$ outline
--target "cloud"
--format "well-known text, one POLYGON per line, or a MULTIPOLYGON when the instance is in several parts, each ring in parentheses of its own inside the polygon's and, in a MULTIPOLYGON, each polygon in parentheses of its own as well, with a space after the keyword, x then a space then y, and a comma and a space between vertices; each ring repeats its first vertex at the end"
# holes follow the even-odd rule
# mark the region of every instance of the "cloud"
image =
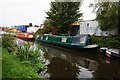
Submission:
POLYGON ((2 18, 2 22, 1 20, 0 25, 4 25, 3 24, 7 26, 19 25, 24 24, 29 24, 30 22, 36 25, 40 25, 43 21, 44 20, 46 15, 45 12, 45 11, 49 10, 49 6, 51 5, 49 5, 51 0, 46 0, 42 1, 38 0, 2 0, 0 4, 1 5, 0 7, 2 8, 1 11, 2 12, 0 18, 2 18))
POLYGON ((85 20, 89 20, 97 18, 96 17, 95 13, 92 13, 93 8, 88 6, 90 5, 90 3, 95 1, 93 0, 84 0, 84 1, 80 8, 81 12, 82 14, 83 12, 83 19, 85 20))

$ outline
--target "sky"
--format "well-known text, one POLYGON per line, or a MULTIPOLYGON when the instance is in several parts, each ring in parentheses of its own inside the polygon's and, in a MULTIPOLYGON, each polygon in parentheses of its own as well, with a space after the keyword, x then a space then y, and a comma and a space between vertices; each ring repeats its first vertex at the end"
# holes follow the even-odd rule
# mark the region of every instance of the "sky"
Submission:
MULTIPOLYGON (((49 11, 50 7, 50 4, 51 0, 0 0, 0 26, 8 26, 23 25, 29 25, 27 24, 32 23, 34 25, 38 25, 42 24, 45 19, 46 15, 47 16, 45 12, 45 11, 49 11)), ((82 15, 84 16, 83 19, 85 20, 89 20, 95 18, 95 17, 94 13, 90 13, 92 12, 92 8, 89 8, 89 3, 94 0, 84 0, 83 4, 80 9, 81 9, 81 12, 85 14, 82 15)))
POLYGON ((93 8, 91 7, 92 8, 89 7, 90 3, 92 3, 96 0, 84 0, 84 1, 80 8, 81 12, 82 14, 83 12, 83 20, 92 20, 96 18, 96 14, 93 12, 93 8))

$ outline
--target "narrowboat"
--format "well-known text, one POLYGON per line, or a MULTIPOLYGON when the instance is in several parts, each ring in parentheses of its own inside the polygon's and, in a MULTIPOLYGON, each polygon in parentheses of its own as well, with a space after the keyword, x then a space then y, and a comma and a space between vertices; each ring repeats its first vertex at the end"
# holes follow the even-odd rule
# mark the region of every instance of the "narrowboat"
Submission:
POLYGON ((113 58, 119 58, 120 60, 120 49, 107 49, 106 52, 106 56, 111 58, 115 57, 113 58))
POLYGON ((96 44, 91 44, 91 40, 90 35, 87 34, 83 34, 74 36, 69 36, 65 35, 67 36, 53 35, 48 34, 44 35, 40 35, 36 40, 38 42, 46 43, 55 45, 60 46, 72 48, 81 49, 99 49, 99 46, 96 44))
POLYGON ((16 36, 20 38, 25 38, 30 39, 34 38, 34 34, 30 33, 17 33, 16 36))
POLYGON ((33 27, 35 26, 31 27, 30 27, 26 25, 20 25, 22 26, 18 26, 18 28, 19 32, 15 35, 18 37, 23 39, 34 40, 35 38, 35 32, 40 28, 38 27, 33 27))

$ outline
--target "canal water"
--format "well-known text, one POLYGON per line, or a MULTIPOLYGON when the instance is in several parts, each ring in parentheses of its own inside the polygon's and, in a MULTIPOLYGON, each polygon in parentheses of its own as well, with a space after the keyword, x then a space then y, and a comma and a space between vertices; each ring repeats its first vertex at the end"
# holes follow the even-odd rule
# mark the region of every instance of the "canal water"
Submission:
MULTIPOLYGON (((55 46, 33 42, 33 45, 38 46, 42 47, 41 48, 40 53, 41 51, 41 60, 44 65, 45 65, 45 69, 39 72, 39 74, 43 76, 45 78, 66 78, 75 79, 77 80, 83 78, 87 79, 92 78, 120 78, 120 61, 118 60, 110 59, 105 56, 105 55, 100 53, 96 51, 91 51, 85 50, 87 51, 75 50, 66 48, 55 46)), ((24 42, 21 41, 23 40, 17 39, 17 42, 22 43, 27 43, 26 41, 24 42)))

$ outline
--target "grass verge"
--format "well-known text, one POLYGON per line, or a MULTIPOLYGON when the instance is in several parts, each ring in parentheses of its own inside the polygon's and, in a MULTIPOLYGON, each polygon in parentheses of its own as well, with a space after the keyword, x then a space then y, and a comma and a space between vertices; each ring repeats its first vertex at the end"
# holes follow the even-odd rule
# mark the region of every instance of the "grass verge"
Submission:
POLYGON ((19 59, 15 56, 10 54, 4 47, 2 50, 2 78, 41 78, 34 70, 31 66, 27 66, 22 64, 19 59))
POLYGON ((0 80, 1 80, 2 76, 2 48, 0 48, 0 80))

